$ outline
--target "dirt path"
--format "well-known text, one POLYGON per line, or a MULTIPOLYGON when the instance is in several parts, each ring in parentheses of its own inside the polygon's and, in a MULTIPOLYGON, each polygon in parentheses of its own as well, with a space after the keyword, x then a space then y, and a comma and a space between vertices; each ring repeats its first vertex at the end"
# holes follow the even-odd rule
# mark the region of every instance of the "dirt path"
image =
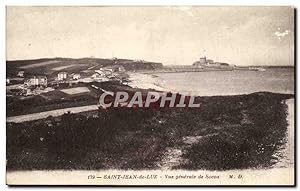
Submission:
POLYGON ((182 157, 183 153, 184 150, 192 146, 193 144, 198 143, 203 136, 185 136, 187 137, 183 137, 182 141, 184 144, 179 147, 168 147, 165 152, 163 158, 158 165, 163 170, 171 170, 178 165, 186 163, 186 160, 182 157))
POLYGON ((77 113, 95 110, 97 110, 99 105, 90 105, 86 106, 74 107, 59 109, 48 111, 37 113, 23 115, 17 116, 7 117, 6 122, 22 123, 23 122, 30 121, 47 118, 50 115, 54 117, 60 116, 70 111, 72 113, 77 113))

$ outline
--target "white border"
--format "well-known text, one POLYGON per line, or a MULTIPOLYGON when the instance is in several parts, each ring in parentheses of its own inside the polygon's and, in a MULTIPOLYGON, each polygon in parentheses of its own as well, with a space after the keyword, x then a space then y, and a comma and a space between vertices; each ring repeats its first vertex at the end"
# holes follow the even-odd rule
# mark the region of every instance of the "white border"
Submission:
POLYGON ((262 0, 258 2, 254 1, 229 0, 203 0, 199 1, 195 0, 164 0, 166 1, 158 0, 102 0, 74 0, 70 1, 66 0, 54 0, 50 1, 50 0, 46 1, 38 0, 13 0, 7 1, 9 0, 4 0, 4 5, 144 5, 142 6, 149 5, 201 5, 216 6, 227 5, 256 6, 260 6, 264 5, 269 6, 289 5, 293 5, 298 1, 292 0, 274 0, 272 1, 262 0))
MULTIPOLYGON (((270 6, 289 5, 298 8, 300 7, 300 0, 274 0, 270 1, 264 0, 257 1, 243 0, 245 1, 237 0, 204 0, 200 1, 194 0, 187 0, 183 1, 177 0, 168 0, 164 1, 160 0, 145 0, 141 1, 135 0, 90 0, 74 0, 70 1, 66 0, 50 0, 46 1, 38 0, 18 0, 2 0, 0 3, 0 20, 1 26, 0 31, 1 35, 0 36, 1 41, 0 48, 1 67, 0 68, 0 93, 1 97, 0 102, 1 113, 0 118, 1 126, 0 130, 1 134, 0 143, 1 147, 0 162, 0 186, 1 190, 12 189, 15 188, 8 188, 5 184, 5 165, 6 155, 5 142, 6 132, 5 125, 6 117, 5 113, 6 107, 5 96, 5 78, 6 74, 5 69, 5 56, 5 6, 10 5, 79 5, 123 5, 121 6, 130 5, 137 5, 141 6, 150 5, 194 5, 217 6, 227 5, 244 6, 263 6, 261 5, 270 6)), ((95 189, 108 190, 119 190, 123 188, 97 188, 95 189)), ((17 188, 20 190, 42 189, 40 188, 24 187, 26 188, 17 188)), ((84 190, 89 189, 80 187, 75 189, 84 190)), ((56 190, 62 190, 66 188, 53 188, 56 190)), ((163 188, 166 190, 174 190, 174 188, 163 188)), ((299 123, 299 111, 296 116, 299 123)), ((297 55, 299 55, 299 47, 297 47, 297 55)), ((297 144, 297 152, 299 155, 299 147, 297 144)), ((284 190, 287 188, 280 188, 276 190, 284 190)), ((297 26, 299 26, 299 19, 297 19, 297 26)), ((297 72, 299 75, 299 65, 297 68, 297 72)), ((298 175, 297 181, 299 184, 299 173, 298 175)), ((256 190, 262 190, 266 188, 259 188, 256 190)), ((201 189, 207 190, 210 188, 202 188, 201 189)), ((299 157, 298 158, 297 163, 299 166, 299 157)), ((184 190, 187 188, 180 188, 180 190, 184 190)), ((223 188, 212 188, 218 190, 223 188)), ((299 139, 299 129, 297 135, 299 139)), ((239 190, 242 188, 233 188, 239 190)), ((298 9, 297 15, 299 15, 299 11, 298 9)), ((297 38, 299 36, 297 30, 297 38)), ((297 89, 299 90, 298 82, 297 89)), ((45 189, 52 189, 50 188, 42 188, 45 189)), ((73 189, 75 188, 67 188, 69 189, 73 189)), ((268 189, 274 189, 273 187, 268 189)))

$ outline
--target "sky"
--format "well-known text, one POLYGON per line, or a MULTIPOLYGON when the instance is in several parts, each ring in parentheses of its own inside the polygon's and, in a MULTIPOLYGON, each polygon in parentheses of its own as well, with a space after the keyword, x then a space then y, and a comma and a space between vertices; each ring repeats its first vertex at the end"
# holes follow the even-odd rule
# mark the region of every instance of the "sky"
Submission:
POLYGON ((6 50, 7 60, 16 60, 57 57, 79 58, 86 57, 109 58, 114 57, 136 59, 161 62, 166 65, 190 65, 204 56, 213 60, 241 66, 246 65, 294 65, 294 9, 289 7, 182 7, 169 7, 6 7, 6 50))

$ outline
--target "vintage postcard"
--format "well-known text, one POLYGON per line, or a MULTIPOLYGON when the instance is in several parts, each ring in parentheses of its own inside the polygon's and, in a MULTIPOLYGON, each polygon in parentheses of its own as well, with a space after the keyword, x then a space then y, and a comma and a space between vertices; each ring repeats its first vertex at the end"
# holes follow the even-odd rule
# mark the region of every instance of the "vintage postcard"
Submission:
POLYGON ((6 11, 6 117, 7 144, 6 163, 7 170, 6 181, 8 185, 157 185, 236 186, 257 186, 268 185, 295 186, 295 181, 295 133, 295 61, 294 57, 295 25, 295 8, 290 6, 215 7, 189 6, 136 6, 7 6, 6 11))

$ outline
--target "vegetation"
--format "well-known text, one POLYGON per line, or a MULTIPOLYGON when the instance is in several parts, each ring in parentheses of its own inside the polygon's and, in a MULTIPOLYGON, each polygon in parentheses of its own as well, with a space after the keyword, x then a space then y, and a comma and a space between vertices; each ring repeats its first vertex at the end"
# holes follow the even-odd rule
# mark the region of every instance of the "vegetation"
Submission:
POLYGON ((174 168, 187 169, 200 169, 223 170, 241 168, 262 168, 269 167, 278 160, 273 156, 283 144, 283 139, 287 128, 286 115, 286 107, 284 100, 292 97, 292 95, 285 95, 263 92, 246 95, 230 96, 198 97, 197 100, 201 102, 200 108, 143 108, 113 108, 79 114, 66 114, 60 117, 48 117, 47 119, 21 123, 7 123, 7 170, 57 169, 154 169, 159 168, 168 148, 182 148, 184 161, 174 168), (188 147, 181 147, 186 136, 197 136, 202 138, 188 147))
POLYGON ((64 69, 64 71, 76 73, 86 69, 94 66, 98 69, 101 67, 111 66, 116 65, 120 65, 124 67, 126 71, 137 70, 152 70, 163 67, 162 63, 153 62, 145 61, 136 61, 128 59, 124 59, 120 58, 120 59, 114 58, 116 59, 92 58, 81 58, 77 59, 67 58, 45 58, 41 59, 31 60, 26 60, 6 61, 7 73, 7 77, 12 77, 16 76, 17 72, 20 70, 24 70, 26 75, 37 75, 46 74, 48 78, 55 76, 57 72, 50 69, 61 66, 66 66, 75 65, 72 67, 64 69), (20 67, 28 66, 33 65, 37 66, 27 69, 21 69, 20 67), (55 63, 47 65, 43 65, 44 62, 54 62, 55 63))

